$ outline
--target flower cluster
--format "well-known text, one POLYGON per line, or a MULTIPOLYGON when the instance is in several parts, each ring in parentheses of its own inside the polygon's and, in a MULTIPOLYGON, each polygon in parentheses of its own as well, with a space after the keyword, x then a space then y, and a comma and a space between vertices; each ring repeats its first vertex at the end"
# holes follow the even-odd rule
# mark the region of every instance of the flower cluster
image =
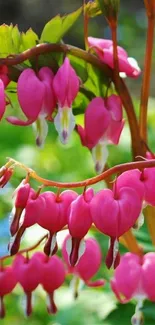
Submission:
POLYGON ((113 189, 103 189, 94 194, 94 190, 91 188, 84 190, 83 194, 79 195, 74 191, 68 190, 56 193, 50 191, 40 192, 40 190, 36 192, 30 185, 27 180, 23 180, 16 190, 14 195, 15 199, 14 206, 11 215, 10 230, 12 237, 9 247, 11 255, 16 254, 19 250, 21 238, 26 229, 36 223, 48 231, 48 238, 43 251, 48 255, 53 255, 57 250, 57 245, 56 234, 60 231, 67 227, 71 236, 67 242, 67 250, 69 257, 70 266, 76 265, 85 250, 84 238, 93 224, 100 231, 104 234, 110 237, 110 245, 106 259, 106 263, 108 268, 112 266, 117 267, 120 258, 118 244, 119 238, 138 222, 142 208, 148 204, 155 207, 155 194, 153 189, 154 177, 154 172, 155 168, 146 168, 142 171, 136 169, 122 173, 117 179, 113 185, 113 189))
POLYGON ((155 283, 155 276, 154 278, 155 270, 155 253, 150 252, 143 256, 139 256, 131 253, 127 253, 122 257, 119 265, 115 271, 114 277, 111 281, 111 287, 117 298, 121 303, 126 303, 133 298, 137 300, 137 305, 136 309, 135 314, 132 318, 132 324, 142 324, 143 315, 142 314, 141 309, 143 305, 143 300, 148 299, 155 302, 155 289, 154 291, 155 283))
MULTIPOLYGON (((10 227, 11 239, 9 245, 10 256, 16 255, 11 266, 4 267, 3 258, 1 260, 0 277, 0 295, 1 303, 0 316, 4 318, 5 312, 3 297, 11 292, 15 287, 18 282, 21 285, 26 295, 26 314, 29 316, 32 312, 32 305, 31 300, 33 291, 41 284, 43 288, 47 293, 49 298, 49 304, 47 308, 49 313, 55 313, 57 310, 54 300, 54 291, 60 287, 64 282, 66 276, 72 274, 74 277, 74 298, 78 296, 81 281, 86 285, 92 287, 104 286, 105 282, 104 279, 96 279, 92 281, 92 277, 97 274, 102 262, 102 256, 100 248, 95 239, 85 237, 92 227, 109 237, 110 242, 107 254, 105 258, 105 263, 107 267, 116 269, 114 277, 111 281, 111 287, 120 302, 125 303, 134 297, 138 301, 135 313, 132 319, 132 323, 141 322, 143 316, 141 310, 143 300, 147 298, 153 301, 155 300, 153 275, 155 264, 155 253, 150 253, 143 256, 142 251, 137 255, 129 253, 120 258, 119 247, 119 238, 137 223, 142 210, 147 205, 155 206, 155 194, 153 185, 155 181, 155 167, 139 169, 128 170, 119 175, 113 184, 113 189, 102 189, 95 193, 93 188, 84 188, 82 195, 70 189, 61 192, 59 190, 55 193, 51 191, 47 191, 41 192, 41 188, 36 192, 29 183, 30 175, 20 183, 14 193, 14 203, 10 219, 10 227), (29 249, 22 251, 19 250, 22 236, 27 228, 37 224, 48 231, 46 235, 46 241, 44 245, 44 252, 37 252, 29 258, 29 249), (57 233, 67 228, 69 232, 62 245, 62 255, 64 262, 56 255, 58 248, 57 233), (26 251, 26 257, 22 255, 26 251)), ((0 182, 2 187, 6 184, 12 175, 14 170, 12 160, 0 169, 0 182)), ((152 155, 147 154, 149 159, 152 159, 152 155)))
MULTIPOLYGON (((55 127, 63 144, 67 143, 73 130, 76 129, 80 137, 82 145, 87 147, 92 153, 96 171, 100 173, 104 168, 108 155, 107 144, 111 143, 117 145, 124 125, 124 121, 122 117, 122 104, 119 96, 114 94, 106 98, 98 97, 92 99, 86 108, 84 119, 85 119, 84 126, 76 125, 75 117, 72 111, 72 105, 78 94, 82 85, 76 72, 71 65, 70 60, 66 57, 64 61, 55 74, 49 67, 43 67, 37 72, 30 68, 25 69, 19 76, 17 84, 17 96, 20 107, 26 118, 26 121, 10 115, 6 118, 8 122, 14 125, 23 126, 33 125, 36 137, 36 142, 38 146, 43 147, 48 131, 48 126, 47 121, 54 122, 55 127)), ((88 40, 90 47, 93 47, 101 60, 113 69, 113 43, 109 40, 102 40, 89 37, 88 40)), ((120 72, 125 74, 130 77, 136 77, 140 74, 140 70, 136 61, 132 58, 128 58, 127 53, 122 48, 118 47, 119 62, 120 72)), ((0 68, 0 119, 3 117, 6 105, 9 103, 6 99, 5 90, 10 81, 8 75, 8 69, 5 65, 0 68)))
POLYGON ((59 288, 64 282, 66 276, 70 273, 75 274, 78 279, 80 279, 88 285, 91 286, 100 286, 104 285, 104 280, 100 279, 93 282, 90 280, 98 271, 100 267, 102 257, 100 248, 97 242, 93 239, 87 239, 85 242, 86 248, 82 258, 76 266, 71 268, 68 261, 66 250, 66 238, 63 245, 63 256, 66 263, 67 267, 59 257, 55 255, 50 257, 41 252, 36 252, 30 257, 27 255, 25 258, 21 253, 17 254, 11 266, 6 266, 5 268, 2 264, 0 271, 0 299, 1 303, 0 312, 0 316, 2 319, 5 315, 5 310, 3 298, 6 295, 12 292, 18 282, 23 289, 26 296, 26 315, 30 316, 32 312, 32 293, 38 286, 40 284, 46 292, 48 296, 48 304, 47 309, 49 313, 53 314, 57 312, 57 308, 54 299, 54 294, 55 290, 59 288), (93 258, 94 262, 92 267, 91 259, 93 258))

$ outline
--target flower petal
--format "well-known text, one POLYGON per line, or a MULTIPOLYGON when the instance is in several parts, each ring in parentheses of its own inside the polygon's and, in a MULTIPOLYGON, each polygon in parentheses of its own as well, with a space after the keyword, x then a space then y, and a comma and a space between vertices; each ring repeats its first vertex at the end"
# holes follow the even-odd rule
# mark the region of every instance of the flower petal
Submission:
POLYGON ((107 149, 107 145, 108 144, 104 143, 103 144, 99 142, 92 150, 92 155, 95 167, 96 172, 99 173, 103 172, 103 170, 105 166, 109 153, 107 149))
POLYGON ((21 120, 17 118, 14 116, 8 116, 6 119, 8 122, 14 125, 22 126, 26 126, 30 125, 35 121, 31 119, 30 119, 26 121, 21 120))
POLYGON ((70 62, 68 58, 65 58, 64 62, 57 72, 57 74, 55 76, 53 84, 54 90, 56 96, 60 106, 62 107, 66 106, 71 107, 72 103, 77 95, 79 90, 79 79, 75 71, 70 64, 70 62))
POLYGON ((66 144, 67 143, 70 136, 75 126, 75 118, 72 112, 72 109, 67 107, 61 108, 61 106, 58 110, 58 112, 54 120, 55 127, 59 135, 60 141, 64 144, 66 144))
POLYGON ((39 71, 38 76, 41 81, 43 84, 45 88, 44 90, 45 92, 44 97, 44 101, 43 106, 41 110, 42 115, 43 113, 50 116, 53 112, 56 106, 56 99, 53 88, 53 83, 54 75, 51 69, 47 67, 42 67, 39 71))
POLYGON ((20 105, 24 113, 29 120, 36 120, 41 110, 43 103, 45 89, 44 91, 44 85, 38 78, 33 70, 29 68, 29 69, 24 70, 21 74, 18 80, 17 88, 17 92, 20 105))
POLYGON ((5 111, 6 102, 5 100, 4 85, 2 80, 0 78, 0 121, 1 119, 2 118, 5 111))
POLYGON ((104 100, 100 97, 95 97, 89 104, 86 110, 85 115, 85 129, 87 141, 87 147, 91 149, 95 146, 103 135, 106 130, 107 129, 110 122, 110 114, 106 108, 105 105, 104 100))
POLYGON ((122 119, 123 112, 122 111, 122 105, 120 97, 114 94, 110 96, 109 96, 106 101, 107 107, 110 112, 113 119, 113 120, 117 121, 121 121, 122 119))

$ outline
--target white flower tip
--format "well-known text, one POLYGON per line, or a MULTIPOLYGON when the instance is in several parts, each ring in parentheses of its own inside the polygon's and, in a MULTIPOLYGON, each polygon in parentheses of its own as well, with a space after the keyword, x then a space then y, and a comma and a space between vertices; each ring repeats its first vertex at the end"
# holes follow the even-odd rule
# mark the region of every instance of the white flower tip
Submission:
POLYGON ((59 108, 58 111, 57 115, 55 117, 54 121, 55 127, 59 135, 60 141, 64 144, 66 144, 67 143, 70 136, 75 126, 75 120, 74 116, 72 112, 72 109, 67 107, 62 107, 64 108, 59 108))
POLYGON ((105 166, 108 156, 108 151, 105 143, 101 143, 99 142, 92 150, 92 155, 95 166, 95 169, 98 174, 102 172, 105 166))
POLYGON ((130 57, 128 59, 129 64, 136 70, 133 72, 133 75, 138 76, 140 74, 141 70, 138 64, 138 63, 134 58, 130 57))

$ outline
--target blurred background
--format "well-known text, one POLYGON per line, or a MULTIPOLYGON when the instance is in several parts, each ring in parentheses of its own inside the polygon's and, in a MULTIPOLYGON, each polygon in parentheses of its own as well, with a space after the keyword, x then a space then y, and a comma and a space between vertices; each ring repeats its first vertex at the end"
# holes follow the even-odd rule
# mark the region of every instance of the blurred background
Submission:
MULTIPOLYGON (((30 319, 26 319, 23 312, 24 299, 22 299, 23 295, 21 288, 17 287, 14 293, 6 298, 7 316, 0 323, 6 325, 11 324, 15 325, 22 324, 40 325, 44 324, 51 325, 125 325, 130 324, 130 318, 134 312, 135 302, 123 306, 118 304, 107 283, 104 289, 91 289, 85 288, 81 292, 79 299, 73 302, 71 287, 70 289, 68 280, 68 285, 57 291, 56 300, 59 310, 57 316, 49 316, 46 312, 46 298, 40 287, 36 291, 34 302, 34 312, 30 319)), ((42 150, 36 148, 33 131, 31 127, 24 128, 11 126, 3 119, 0 129, 0 164, 2 165, 6 162, 6 157, 10 156, 28 165, 36 170, 41 175, 46 178, 62 181, 78 181, 95 175, 91 155, 86 148, 82 147, 78 136, 74 134, 69 144, 65 147, 61 145, 57 138, 53 125, 50 125, 48 135, 45 146, 42 150)), ((20 31, 25 31, 31 27, 34 31, 40 35, 43 28, 47 21, 57 14, 63 14, 71 12, 76 9, 82 4, 82 0, 0 0, 0 23, 12 24, 18 24, 20 31)), ((143 68, 147 19, 146 21, 144 6, 142 0, 122 0, 119 21, 118 38, 119 44, 125 48, 130 56, 136 58, 141 68, 143 68)), ((9 238, 9 212, 12 208, 12 194, 14 189, 19 183, 25 175, 23 171, 17 169, 16 174, 8 185, 2 190, 0 190, 0 252, 1 256, 7 253, 7 245, 9 238)), ((108 162, 110 166, 127 161, 131 160, 130 145, 130 137, 127 122, 118 147, 111 146, 109 149, 110 153, 108 162)), ((154 86, 155 78, 155 74, 152 74, 151 93, 149 104, 149 142, 152 150, 155 151, 154 131, 155 119, 154 108, 155 110, 155 90, 154 86)), ((89 32, 90 35, 103 38, 110 38, 110 32, 105 20, 102 16, 98 16, 90 21, 89 32)), ((84 48, 82 16, 65 38, 64 41, 84 48)), ((138 113, 139 100, 141 81, 141 77, 137 80, 127 80, 128 85, 132 93, 133 99, 138 113)), ((42 233, 41 229, 35 227, 29 230, 24 238, 23 246, 29 246, 36 241, 42 233)), ((153 250, 145 224, 140 231, 136 235, 140 243, 145 247, 145 251, 153 250)), ((155 323, 155 310, 154 305, 146 302, 144 309, 145 310, 146 324, 151 325, 155 323)), ((103 254, 103 260, 106 253, 108 245, 108 238, 99 234, 92 233, 91 235, 97 238, 101 246, 103 254)), ((108 279, 113 273, 107 270, 103 264, 98 276, 108 279)), ((98 184, 95 189, 102 188, 104 184, 98 184)), ((155 54, 153 60, 153 68, 155 72, 155 54)), ((82 117, 78 116, 76 121, 80 122, 82 117)), ((33 182, 34 187, 37 188, 37 183, 33 182)), ((121 246, 121 252, 125 251, 121 246)))

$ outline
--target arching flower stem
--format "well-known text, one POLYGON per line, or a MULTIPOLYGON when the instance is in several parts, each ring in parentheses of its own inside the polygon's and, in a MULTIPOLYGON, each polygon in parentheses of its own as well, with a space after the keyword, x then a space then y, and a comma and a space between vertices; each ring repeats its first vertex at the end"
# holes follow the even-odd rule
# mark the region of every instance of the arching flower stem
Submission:
POLYGON ((145 155, 145 148, 140 137, 138 122, 136 116, 132 99, 126 86, 123 80, 119 76, 119 81, 116 85, 113 71, 108 66, 103 63, 94 55, 89 52, 85 51, 81 49, 70 45, 64 44, 54 44, 42 43, 17 55, 11 57, 0 59, 0 65, 4 64, 11 67, 22 63, 26 60, 30 59, 30 58, 38 56, 38 55, 53 52, 62 52, 65 54, 70 54, 83 60, 95 66, 105 73, 115 84, 116 89, 121 99, 126 112, 129 123, 131 135, 132 143, 132 150, 134 159, 138 155, 145 155))
POLYGON ((132 162, 117 165, 111 168, 96 176, 82 181, 76 182, 69 182, 71 183, 65 182, 65 183, 53 181, 51 180, 45 179, 41 177, 33 170, 21 163, 9 157, 9 161, 12 162, 13 166, 11 167, 15 167, 17 166, 24 170, 28 173, 30 177, 41 183, 45 186, 48 186, 60 188, 75 188, 86 187, 97 183, 101 181, 114 174, 122 173, 123 172, 129 170, 135 169, 137 168, 141 170, 141 169, 155 167, 155 159, 142 161, 132 162))

